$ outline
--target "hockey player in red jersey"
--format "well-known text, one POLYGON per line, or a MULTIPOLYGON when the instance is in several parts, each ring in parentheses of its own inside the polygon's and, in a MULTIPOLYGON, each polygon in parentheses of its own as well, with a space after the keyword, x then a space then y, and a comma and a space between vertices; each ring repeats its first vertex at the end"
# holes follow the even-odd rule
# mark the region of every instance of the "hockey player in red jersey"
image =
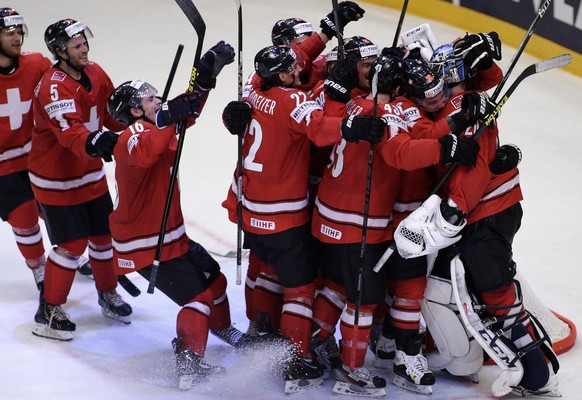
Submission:
POLYGON ((98 302, 105 316, 128 324, 132 309, 116 292, 117 278, 113 267, 111 238, 107 219, 112 207, 102 159, 109 161, 118 135, 103 129, 122 130, 127 126, 114 120, 106 110, 107 97, 113 88, 111 80, 101 67, 88 59, 90 31, 82 22, 65 19, 50 25, 45 32, 45 43, 56 60, 55 64, 45 72, 36 90, 33 102, 35 125, 32 134, 32 144, 29 156, 29 174, 35 196, 38 201, 53 248, 48 255, 45 274, 44 293, 35 317, 36 325, 34 333, 39 336, 62 340, 72 340, 76 326, 60 306, 65 303, 74 279, 78 259, 89 244, 89 254, 98 294, 98 302))
MULTIPOLYGON (((308 345, 311 333, 312 305, 314 293, 315 268, 312 241, 309 231, 308 184, 308 168, 310 139, 317 145, 324 146, 340 141, 342 137, 353 137, 364 140, 382 135, 384 124, 380 118, 357 117, 349 122, 338 118, 328 118, 310 95, 296 88, 300 83, 298 77, 299 72, 293 50, 285 46, 269 46, 256 53, 255 70, 262 80, 261 86, 245 92, 244 100, 249 103, 230 102, 224 110, 223 121, 232 134, 244 134, 243 158, 243 217, 242 224, 246 241, 259 258, 273 265, 283 289, 284 304, 280 322, 282 335, 291 342, 293 355, 284 367, 285 391, 291 392, 320 384, 322 373, 308 356, 308 345)), ((237 222, 237 190, 235 178, 223 204, 228 211, 230 221, 237 222)))
POLYGON ((0 9, 0 217, 11 225, 18 247, 28 267, 33 273, 35 282, 39 290, 42 290, 46 261, 42 235, 38 221, 39 212, 30 183, 27 158, 31 144, 31 133, 33 126, 32 100, 34 90, 43 73, 51 66, 50 61, 40 53, 32 52, 22 52, 22 47, 27 30, 23 17, 14 9, 5 7, 0 9))
MULTIPOLYGON (((215 87, 216 77, 223 67, 234 61, 234 49, 222 41, 213 47, 201 58, 194 92, 181 95, 163 104, 156 96, 157 90, 146 82, 139 80, 122 83, 109 97, 108 108, 113 117, 129 127, 121 133, 115 149, 117 194, 116 205, 109 218, 112 233, 114 262, 119 275, 136 271, 146 279, 150 279, 159 232, 177 146, 176 123, 193 123, 200 113, 210 90, 215 87)), ((211 365, 204 361, 208 331, 236 347, 244 335, 231 325, 229 303, 226 294, 227 281, 218 264, 201 245, 193 241, 187 236, 181 209, 179 188, 175 185, 159 268, 155 285, 181 308, 176 321, 177 337, 174 342, 180 389, 190 389, 193 383, 204 379, 208 375, 223 372, 224 368, 211 365)))

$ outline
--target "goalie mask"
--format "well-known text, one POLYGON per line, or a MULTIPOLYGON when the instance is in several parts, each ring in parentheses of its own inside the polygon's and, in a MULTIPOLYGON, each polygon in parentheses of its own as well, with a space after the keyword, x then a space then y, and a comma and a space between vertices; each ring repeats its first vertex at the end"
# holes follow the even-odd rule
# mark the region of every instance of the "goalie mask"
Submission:
POLYGON ((110 95, 107 104, 107 108, 112 117, 116 120, 127 125, 131 125, 137 118, 131 114, 131 108, 135 108, 142 109, 142 101, 146 98, 155 96, 158 92, 151 84, 141 80, 134 80, 125 82, 118 86, 110 95))
POLYGON ((282 45, 289 46, 292 44, 298 42, 295 40, 311 36, 314 32, 312 24, 307 22, 300 18, 289 18, 277 21, 273 27, 271 36, 273 45, 282 45))
POLYGON ((434 52, 429 63, 430 68, 448 84, 450 85, 465 81, 466 77, 465 65, 462 57, 455 56, 453 46, 452 44, 446 44, 437 48, 434 52))

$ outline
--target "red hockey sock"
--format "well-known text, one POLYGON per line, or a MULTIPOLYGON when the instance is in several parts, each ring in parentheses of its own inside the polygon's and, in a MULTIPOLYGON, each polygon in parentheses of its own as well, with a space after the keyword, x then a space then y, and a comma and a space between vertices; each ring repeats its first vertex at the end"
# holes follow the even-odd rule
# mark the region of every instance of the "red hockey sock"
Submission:
POLYGON ((209 322, 209 318, 212 308, 211 304, 214 300, 212 290, 208 288, 184 305, 178 314, 177 319, 177 336, 180 342, 181 348, 193 350, 199 357, 204 357, 208 336, 209 322))
POLYGON ((340 328, 342 339, 340 357, 343 363, 349 365, 352 369, 363 365, 368 346, 371 329, 373 311, 376 305, 360 305, 358 323, 356 327, 355 322, 355 305, 348 301, 346 309, 342 312, 340 328))
POLYGON ((29 200, 13 210, 8 217, 7 222, 11 225, 16 241, 19 250, 23 256, 28 267, 33 270, 41 266, 46 261, 44 253, 44 248, 42 235, 38 221, 38 207, 35 200, 29 200))
POLYGON ((113 255, 112 250, 111 235, 103 235, 101 236, 93 236, 89 238, 89 257, 95 281, 96 288, 101 291, 107 291, 115 289, 117 285, 117 276, 115 272, 112 260, 113 255))
POLYGON ((284 303, 281 318, 281 332, 282 336, 288 338, 296 348, 297 352, 300 357, 306 357, 308 353, 309 342, 311 337, 312 315, 312 307, 315 288, 313 283, 295 288, 284 288, 284 303))
POLYGON ((324 279, 324 286, 315 297, 313 308, 313 321, 318 324, 320 328, 320 332, 317 336, 321 339, 326 340, 334 334, 338 322, 345 305, 346 299, 346 291, 344 287, 335 283, 328 279, 324 279))

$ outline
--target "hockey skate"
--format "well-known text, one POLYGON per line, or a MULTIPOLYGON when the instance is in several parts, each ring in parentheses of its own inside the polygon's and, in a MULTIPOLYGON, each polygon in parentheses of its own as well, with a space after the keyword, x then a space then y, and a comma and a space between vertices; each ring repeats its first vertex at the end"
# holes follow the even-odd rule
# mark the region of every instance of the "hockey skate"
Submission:
POLYGON ((232 325, 231 325, 225 329, 219 331, 211 329, 210 330, 211 333, 218 338, 237 349, 241 349, 252 346, 256 342, 256 338, 242 332, 232 325))
POLYGON ((326 341, 321 340, 323 339, 313 338, 310 344, 310 348, 312 353, 312 357, 317 360, 323 370, 323 379, 327 379, 334 368, 341 366, 341 361, 339 355, 339 348, 334 336, 330 336, 326 341))
POLYGON ((374 366, 377 368, 386 369, 392 366, 395 355, 396 346, 394 338, 389 338, 380 333, 380 335, 373 350, 375 357, 374 366))
POLYGON ((69 341, 73 339, 73 335, 72 332, 76 330, 76 325, 70 320, 68 315, 63 310, 61 306, 55 306, 47 303, 43 296, 41 295, 39 307, 35 315, 36 324, 32 333, 37 336, 52 339, 63 341, 69 341))
POLYGON ((32 271, 36 285, 38 289, 42 294, 43 290, 44 280, 45 268, 45 264, 43 263, 37 268, 33 270, 32 271))
POLYGON ((172 346, 176 355, 176 364, 178 379, 178 387, 182 390, 190 390, 195 383, 206 381, 209 376, 226 373, 224 367, 209 364, 193 351, 189 349, 184 349, 180 348, 179 340, 176 338, 172 340, 172 346))
POLYGON ((537 390, 529 390, 522 387, 518 386, 513 387, 513 393, 525 397, 531 395, 560 398, 562 396, 559 390, 559 383, 557 375, 554 372, 552 368, 549 368, 550 374, 548 381, 545 386, 537 390))
POLYGON ((300 357, 293 355, 290 360, 287 360, 284 367, 285 393, 291 394, 322 385, 323 380, 323 372, 316 363, 309 359, 300 357))
POLYGON ((98 291, 98 302, 102 309, 103 316, 127 324, 131 323, 129 317, 132 313, 132 309, 130 305, 124 301, 120 295, 114 289, 109 291, 98 291))
POLYGON ((420 354, 412 355, 407 355, 404 351, 396 349, 395 353, 394 364, 394 379, 393 383, 398 386, 408 390, 423 394, 432 394, 432 386, 435 382, 435 378, 431 371, 428 368, 426 358, 420 354))
POLYGON ((347 365, 342 363, 340 367, 333 370, 334 375, 337 380, 333 388, 333 392, 340 394, 363 397, 382 397, 386 396, 386 380, 373 374, 366 368, 362 366, 352 369, 347 365))
POLYGON ((77 270, 81 275, 85 276, 90 279, 94 279, 92 268, 90 262, 85 256, 82 255, 78 258, 77 263, 77 270))

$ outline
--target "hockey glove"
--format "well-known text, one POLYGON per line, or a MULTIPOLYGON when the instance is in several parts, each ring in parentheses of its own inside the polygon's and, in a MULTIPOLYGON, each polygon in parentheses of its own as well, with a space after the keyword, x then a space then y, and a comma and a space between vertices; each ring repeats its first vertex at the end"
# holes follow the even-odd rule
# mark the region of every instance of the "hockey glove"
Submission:
POLYGON ((333 100, 344 103, 346 103, 351 99, 351 90, 357 86, 359 79, 357 69, 357 65, 352 62, 344 60, 338 60, 333 65, 328 77, 324 82, 325 93, 333 100))
POLYGON ((501 44, 497 32, 491 32, 488 34, 484 33, 472 34, 468 34, 454 44, 454 54, 463 58, 464 63, 473 75, 476 71, 490 68, 493 64, 493 60, 501 60, 501 44))
POLYGON ((354 116, 352 115, 341 122, 341 133, 343 138, 348 142, 357 142, 361 140, 367 141, 374 144, 379 143, 383 137, 387 123, 384 119, 368 115, 364 116, 354 116))
POLYGON ((461 110, 454 114, 447 116, 447 121, 452 134, 459 134, 465 130, 469 126, 474 124, 479 120, 483 120, 495 110, 496 106, 489 98, 485 92, 469 92, 463 96, 461 104, 461 110))
POLYGON ((479 147, 478 143, 474 140, 466 137, 449 134, 439 139, 441 149, 440 164, 445 165, 452 162, 456 162, 462 165, 473 166, 476 164, 479 147))
POLYGON ((518 146, 511 144, 507 144, 498 148, 496 152, 495 157, 493 161, 490 165, 490 171, 494 174, 498 175, 509 171, 518 166, 521 161, 522 157, 522 153, 518 146))
POLYGON ((222 116, 223 124, 232 135, 240 135, 244 133, 247 125, 251 120, 251 108, 248 103, 237 101, 230 101, 223 111, 222 116))
POLYGON ((392 56, 400 58, 404 58, 406 54, 406 52, 405 48, 398 46, 393 46, 391 47, 384 47, 381 52, 381 56, 392 56))
POLYGON ((160 128, 162 128, 172 124, 180 122, 190 117, 195 117, 199 116, 202 93, 198 91, 191 93, 185 93, 180 95, 175 98, 164 103, 162 105, 156 116, 156 125, 160 128))
POLYGON ((198 67, 198 75, 196 79, 196 83, 201 90, 208 90, 213 89, 216 85, 216 78, 224 66, 233 62, 235 54, 233 47, 230 44, 220 41, 205 53, 200 60, 198 67))
POLYGON ((463 224, 465 216, 463 211, 461 210, 451 201, 453 205, 449 204, 449 202, 442 200, 440 204, 440 212, 443 219, 448 223, 457 226, 463 224))
POLYGON ((331 39, 336 36, 336 26, 339 25, 340 31, 351 21, 356 21, 363 17, 365 10, 363 9, 356 3, 351 1, 344 1, 338 4, 338 16, 339 20, 337 24, 335 20, 334 12, 332 11, 320 21, 320 27, 322 32, 331 39))
POLYGON ((104 130, 96 130, 88 135, 85 145, 86 152, 93 157, 100 157, 107 162, 111 162, 114 148, 118 140, 118 135, 110 131, 104 130))

